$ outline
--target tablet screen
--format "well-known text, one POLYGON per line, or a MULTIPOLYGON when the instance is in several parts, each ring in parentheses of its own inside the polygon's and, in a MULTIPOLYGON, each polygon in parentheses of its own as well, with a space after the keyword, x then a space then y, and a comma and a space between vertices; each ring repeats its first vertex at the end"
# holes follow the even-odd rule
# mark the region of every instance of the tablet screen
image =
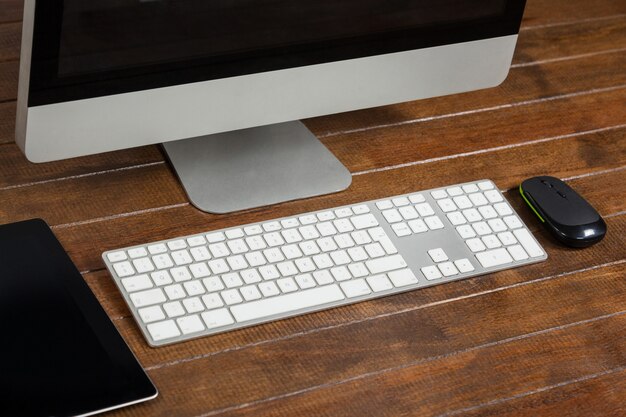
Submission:
POLYGON ((0 330, 2 334, 2 360, 0 366, 0 401, 4 416, 71 416, 86 415, 154 398, 157 392, 145 373, 51 231, 43 221, 33 220, 0 227, 0 330))

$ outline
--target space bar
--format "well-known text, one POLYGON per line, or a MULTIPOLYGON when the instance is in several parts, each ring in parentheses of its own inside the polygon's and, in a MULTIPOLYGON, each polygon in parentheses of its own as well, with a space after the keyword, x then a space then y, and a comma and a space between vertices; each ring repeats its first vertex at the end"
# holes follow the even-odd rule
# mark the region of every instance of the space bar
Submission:
POLYGON ((274 315, 286 313, 297 310, 321 305, 332 302, 341 300, 345 298, 341 290, 336 284, 325 286, 270 298, 238 305, 234 306, 230 308, 231 312, 237 321, 241 322, 258 319, 274 315))

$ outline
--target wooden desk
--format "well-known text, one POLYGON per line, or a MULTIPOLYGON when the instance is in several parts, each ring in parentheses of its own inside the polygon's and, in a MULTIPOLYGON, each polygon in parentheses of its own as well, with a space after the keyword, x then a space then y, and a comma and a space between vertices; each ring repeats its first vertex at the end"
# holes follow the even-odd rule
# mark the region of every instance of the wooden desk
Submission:
POLYGON ((626 416, 626 2, 622 0, 529 0, 512 72, 504 84, 494 89, 308 120, 307 124, 355 175, 352 187, 346 192, 225 216, 203 214, 191 206, 157 145, 43 165, 29 164, 13 142, 21 8, 20 0, 0 0, 0 147, 0 223, 41 216, 51 224, 85 278, 160 390, 158 399, 110 415, 141 416, 479 416, 626 416), (532 226, 549 254, 548 262, 152 350, 143 339, 104 267, 99 254, 109 249, 465 181, 486 177, 493 179, 532 226), (602 244, 583 250, 570 250, 555 245, 523 206, 515 189, 523 178, 546 173, 561 177, 587 197, 605 217, 610 231, 602 244))

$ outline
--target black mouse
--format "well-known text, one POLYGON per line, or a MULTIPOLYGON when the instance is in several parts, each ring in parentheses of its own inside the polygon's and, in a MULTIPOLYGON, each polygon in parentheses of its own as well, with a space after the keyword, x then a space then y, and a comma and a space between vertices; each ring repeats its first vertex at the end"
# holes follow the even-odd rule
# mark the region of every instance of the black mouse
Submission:
POLYGON ((519 189, 522 196, 526 202, 548 230, 561 242, 571 247, 586 247, 601 241, 605 236, 607 229, 606 224, 599 214, 588 202, 569 186, 559 179, 548 176, 538 176, 526 180, 521 184, 519 189))

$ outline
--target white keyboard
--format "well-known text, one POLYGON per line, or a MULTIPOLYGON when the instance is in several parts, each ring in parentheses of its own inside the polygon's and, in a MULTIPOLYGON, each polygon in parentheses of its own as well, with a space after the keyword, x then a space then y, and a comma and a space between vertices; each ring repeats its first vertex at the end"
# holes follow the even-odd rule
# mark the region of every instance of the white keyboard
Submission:
POLYGON ((548 256, 492 182, 485 180, 378 200, 269 221, 105 252, 103 258, 149 344, 159 346, 348 304, 545 260, 548 256))

